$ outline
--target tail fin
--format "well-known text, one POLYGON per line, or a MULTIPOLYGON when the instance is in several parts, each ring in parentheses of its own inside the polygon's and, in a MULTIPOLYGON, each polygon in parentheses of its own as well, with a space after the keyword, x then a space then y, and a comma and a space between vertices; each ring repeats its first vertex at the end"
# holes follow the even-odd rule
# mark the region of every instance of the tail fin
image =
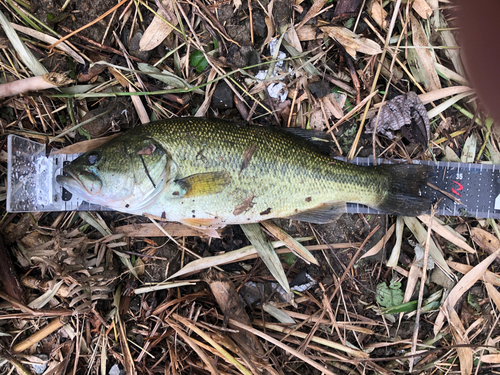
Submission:
POLYGON ((388 213, 409 216, 416 216, 430 211, 432 202, 431 199, 422 195, 422 191, 432 174, 433 167, 425 165, 399 164, 401 165, 381 165, 376 167, 380 172, 389 176, 389 191, 382 202, 377 208, 381 211, 388 213))

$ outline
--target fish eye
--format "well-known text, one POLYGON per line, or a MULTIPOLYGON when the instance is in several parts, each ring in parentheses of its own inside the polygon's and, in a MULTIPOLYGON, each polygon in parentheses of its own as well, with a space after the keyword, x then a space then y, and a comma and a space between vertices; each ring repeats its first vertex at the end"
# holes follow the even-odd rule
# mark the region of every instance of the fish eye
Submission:
POLYGON ((87 160, 89 164, 90 165, 94 165, 99 160, 99 156, 96 154, 90 154, 87 159, 87 160))

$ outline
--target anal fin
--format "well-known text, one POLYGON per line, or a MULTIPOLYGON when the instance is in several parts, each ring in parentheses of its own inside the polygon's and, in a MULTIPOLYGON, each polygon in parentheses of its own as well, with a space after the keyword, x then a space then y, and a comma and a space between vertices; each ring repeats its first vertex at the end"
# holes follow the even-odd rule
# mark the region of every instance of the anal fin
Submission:
POLYGON ((319 205, 315 207, 301 212, 295 215, 288 217, 290 219, 313 223, 318 224, 325 224, 337 220, 342 214, 346 212, 346 202, 327 202, 319 205))

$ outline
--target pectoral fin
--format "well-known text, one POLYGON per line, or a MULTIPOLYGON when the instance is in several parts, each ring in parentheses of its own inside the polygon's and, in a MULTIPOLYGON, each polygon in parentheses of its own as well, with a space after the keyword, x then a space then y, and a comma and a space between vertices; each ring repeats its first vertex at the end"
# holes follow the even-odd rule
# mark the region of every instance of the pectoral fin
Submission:
POLYGON ((187 198, 209 195, 215 194, 220 192, 231 182, 232 178, 228 172, 210 172, 206 173, 195 174, 175 181, 175 184, 180 188, 176 190, 178 197, 187 198))
POLYGON ((319 205, 311 209, 304 211, 292 216, 288 217, 290 219, 308 222, 318 224, 325 224, 333 221, 338 219, 342 214, 346 212, 346 202, 328 202, 319 205))

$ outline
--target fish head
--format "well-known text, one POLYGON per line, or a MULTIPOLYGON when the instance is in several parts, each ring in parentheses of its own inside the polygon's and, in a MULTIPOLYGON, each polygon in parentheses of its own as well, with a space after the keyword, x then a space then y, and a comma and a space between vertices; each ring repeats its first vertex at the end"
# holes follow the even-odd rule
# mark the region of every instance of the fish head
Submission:
POLYGON ((99 204, 114 209, 134 213, 138 212, 145 206, 150 203, 163 188, 172 174, 174 165, 168 152, 156 141, 144 136, 127 137, 126 134, 110 141, 104 145, 83 154, 64 167, 63 174, 56 177, 58 183, 69 191, 90 203, 99 204))

